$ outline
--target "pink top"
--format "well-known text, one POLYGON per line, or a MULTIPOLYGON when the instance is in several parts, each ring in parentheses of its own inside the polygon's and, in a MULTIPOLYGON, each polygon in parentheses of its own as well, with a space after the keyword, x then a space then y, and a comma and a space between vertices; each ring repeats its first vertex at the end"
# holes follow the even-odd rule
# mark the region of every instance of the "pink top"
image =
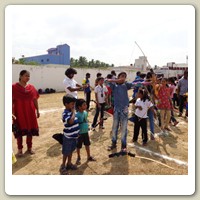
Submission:
POLYGON ((161 86, 159 91, 158 94, 158 103, 157 105, 158 109, 163 109, 170 110, 171 108, 170 92, 170 88, 169 88, 165 86, 161 86))

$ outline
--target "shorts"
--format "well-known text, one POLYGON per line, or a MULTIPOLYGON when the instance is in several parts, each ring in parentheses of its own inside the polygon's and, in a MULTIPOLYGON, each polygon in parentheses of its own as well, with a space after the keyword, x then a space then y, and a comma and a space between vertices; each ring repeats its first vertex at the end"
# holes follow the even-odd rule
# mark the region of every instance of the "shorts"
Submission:
POLYGON ((82 148, 82 144, 86 145, 84 146, 89 146, 90 144, 89 136, 88 132, 86 133, 80 134, 78 138, 77 144, 77 148, 82 148))
POLYGON ((69 154, 73 154, 71 153, 76 149, 77 139, 72 139, 66 138, 63 134, 63 139, 62 150, 62 154, 66 156, 71 155, 69 154))

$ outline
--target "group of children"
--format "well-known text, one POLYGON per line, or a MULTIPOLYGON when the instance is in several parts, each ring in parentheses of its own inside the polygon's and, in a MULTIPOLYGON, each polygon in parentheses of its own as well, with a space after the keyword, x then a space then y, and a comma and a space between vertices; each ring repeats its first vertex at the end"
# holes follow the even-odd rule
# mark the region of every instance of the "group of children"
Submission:
MULTIPOLYGON (((154 140, 154 117, 156 117, 156 111, 160 111, 159 119, 162 132, 166 134, 166 130, 170 131, 168 126, 171 119, 175 126, 178 122, 174 119, 172 101, 174 89, 173 83, 162 77, 162 79, 158 80, 153 72, 147 73, 145 81, 141 74, 137 74, 135 81, 131 82, 126 81, 127 76, 126 72, 122 72, 117 75, 119 76, 109 74, 105 80, 99 73, 98 75, 95 84, 94 90, 95 94, 96 112, 91 127, 93 131, 97 125, 97 121, 100 113, 100 120, 99 127, 104 130, 103 122, 105 107, 107 104, 113 108, 113 114, 112 135, 111 144, 108 148, 109 151, 117 148, 117 145, 119 126, 121 131, 121 152, 127 152, 127 130, 130 100, 129 99, 128 90, 133 89, 133 100, 132 100, 134 107, 134 129, 132 141, 137 142, 139 134, 140 128, 142 129, 142 145, 147 145, 148 138, 147 129, 147 119, 149 119, 151 134, 151 139, 154 140)), ((89 82, 90 74, 86 73, 86 78, 83 84, 83 88, 85 92, 86 101, 83 99, 78 99, 68 94, 63 97, 63 103, 65 107, 65 111, 63 113, 63 122, 65 127, 63 131, 64 135, 63 146, 63 161, 60 170, 61 174, 68 174, 68 169, 76 169, 77 167, 71 163, 72 153, 77 148, 77 159, 76 164, 80 164, 81 159, 80 150, 83 144, 85 145, 88 161, 96 161, 90 154, 90 141, 88 133, 89 129, 88 120, 87 120, 89 108, 91 91, 89 82), (65 164, 67 159, 67 165, 65 164)))

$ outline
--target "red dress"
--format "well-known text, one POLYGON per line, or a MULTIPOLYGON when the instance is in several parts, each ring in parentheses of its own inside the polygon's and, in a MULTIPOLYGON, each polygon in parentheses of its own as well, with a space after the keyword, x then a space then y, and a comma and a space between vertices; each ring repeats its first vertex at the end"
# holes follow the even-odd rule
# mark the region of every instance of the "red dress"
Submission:
POLYGON ((161 87, 158 93, 158 101, 157 108, 160 109, 169 110, 171 109, 170 94, 170 88, 161 86, 161 87))
POLYGON ((39 136, 39 131, 36 114, 36 110, 33 99, 39 99, 39 95, 37 91, 33 85, 29 84, 25 87, 25 88, 18 83, 16 83, 12 85, 12 94, 13 108, 13 112, 16 117, 16 119, 14 122, 14 127, 16 127, 13 131, 16 139, 20 136, 28 135, 29 136, 39 136))

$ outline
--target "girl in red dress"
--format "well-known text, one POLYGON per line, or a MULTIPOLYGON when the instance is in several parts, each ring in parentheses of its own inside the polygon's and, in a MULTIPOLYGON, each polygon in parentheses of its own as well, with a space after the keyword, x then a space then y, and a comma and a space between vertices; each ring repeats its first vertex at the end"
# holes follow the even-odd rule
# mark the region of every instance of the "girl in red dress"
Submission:
POLYGON ((161 128, 164 133, 166 129, 167 130, 170 131, 169 127, 168 126, 170 121, 172 105, 171 107, 170 90, 170 89, 171 88, 167 87, 167 81, 164 77, 161 82, 162 83, 158 85, 158 100, 157 107, 160 111, 161 119, 161 128))
POLYGON ((34 155, 34 151, 32 149, 32 136, 39 136, 39 130, 38 126, 37 119, 40 115, 39 110, 37 98, 38 100, 39 96, 39 95, 37 91, 33 85, 27 83, 30 79, 30 73, 26 70, 22 70, 19 75, 19 82, 16 83, 12 85, 12 112, 13 114, 16 118, 13 125, 14 129, 13 128, 14 135, 17 140, 18 151, 17 155, 22 157, 23 153, 23 136, 26 136, 27 152, 34 155))

